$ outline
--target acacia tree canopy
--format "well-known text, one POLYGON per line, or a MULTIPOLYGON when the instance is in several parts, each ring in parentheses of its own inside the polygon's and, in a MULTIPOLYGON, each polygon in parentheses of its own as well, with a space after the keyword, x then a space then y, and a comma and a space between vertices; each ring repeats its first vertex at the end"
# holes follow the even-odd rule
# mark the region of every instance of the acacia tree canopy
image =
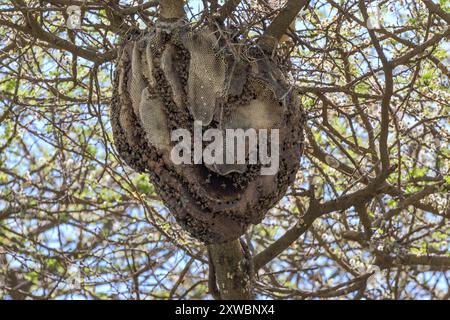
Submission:
MULTIPOLYGON (((280 0, 188 0, 184 9, 193 28, 209 18, 236 33, 236 46, 261 37, 260 46, 275 49, 289 67, 289 79, 307 114, 305 149, 296 179, 278 205, 268 212, 262 223, 251 227, 240 241, 248 250, 253 272, 250 289, 257 298, 319 299, 329 298, 382 299, 450 299, 449 121, 450 1, 280 0)), ((225 270, 210 270, 207 247, 181 230, 160 199, 145 174, 138 174, 123 162, 114 147, 110 119, 110 106, 118 43, 128 36, 153 27, 161 10, 159 1, 126 0, 96 1, 58 0, 11 0, 0 4, 0 298, 26 299, 57 298, 181 299, 218 297, 216 283, 229 277, 225 270)), ((227 253, 240 252, 234 242, 227 253)))

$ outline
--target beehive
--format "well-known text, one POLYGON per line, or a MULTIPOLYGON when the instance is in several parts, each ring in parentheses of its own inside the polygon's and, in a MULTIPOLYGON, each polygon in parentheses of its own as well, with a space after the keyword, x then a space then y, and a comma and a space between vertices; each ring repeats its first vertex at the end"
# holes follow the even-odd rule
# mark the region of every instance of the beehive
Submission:
POLYGON ((260 223, 267 211, 283 197, 293 180, 298 169, 303 140, 304 115, 298 97, 287 82, 282 67, 278 66, 275 56, 269 57, 255 45, 237 43, 224 32, 205 25, 192 30, 187 23, 170 28, 157 26, 148 32, 131 37, 121 45, 115 78, 111 117, 115 144, 123 159, 135 170, 148 173, 157 191, 180 225, 193 236, 206 243, 219 243, 238 238, 252 224, 260 223), (280 143, 280 166, 277 174, 265 176, 260 174, 261 164, 231 165, 174 165, 170 157, 170 151, 174 144, 170 139, 172 130, 182 128, 192 131, 195 120, 202 121, 204 129, 215 128, 222 130, 229 128, 279 129, 280 143), (237 54, 234 46, 239 47, 239 51, 246 54, 237 54))

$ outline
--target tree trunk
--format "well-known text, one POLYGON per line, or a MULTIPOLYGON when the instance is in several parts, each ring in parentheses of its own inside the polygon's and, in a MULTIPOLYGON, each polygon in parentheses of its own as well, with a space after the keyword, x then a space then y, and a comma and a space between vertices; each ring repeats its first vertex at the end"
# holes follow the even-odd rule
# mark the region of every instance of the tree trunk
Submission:
POLYGON ((210 288, 211 292, 216 299, 233 300, 250 300, 254 299, 253 286, 253 275, 254 271, 251 256, 246 246, 238 240, 220 244, 209 245, 208 249, 210 257, 210 288))

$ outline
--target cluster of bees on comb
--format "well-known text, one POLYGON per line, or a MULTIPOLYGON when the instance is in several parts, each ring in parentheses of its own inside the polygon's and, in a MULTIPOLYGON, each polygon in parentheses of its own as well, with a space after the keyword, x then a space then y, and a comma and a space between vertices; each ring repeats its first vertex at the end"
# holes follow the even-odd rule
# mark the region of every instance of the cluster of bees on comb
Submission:
POLYGON ((243 44, 236 38, 210 24, 205 23, 193 29, 188 22, 170 24, 162 22, 150 30, 131 36, 122 43, 117 64, 111 112, 111 117, 115 146, 126 163, 136 171, 148 173, 157 192, 181 226, 195 238, 207 244, 222 243, 239 238, 251 224, 259 224, 268 210, 281 199, 294 179, 299 166, 303 143, 303 130, 305 118, 298 95, 286 79, 286 73, 276 60, 276 55, 266 53, 255 44, 243 44), (251 128, 256 129, 279 130, 279 171, 272 175, 260 175, 261 163, 208 165, 204 164, 174 164, 171 158, 171 151, 175 143, 171 139, 171 132, 181 128, 193 131, 195 121, 200 121, 204 129, 213 128, 221 130, 240 128, 245 130, 251 128), (234 45, 246 54, 237 54, 234 45))

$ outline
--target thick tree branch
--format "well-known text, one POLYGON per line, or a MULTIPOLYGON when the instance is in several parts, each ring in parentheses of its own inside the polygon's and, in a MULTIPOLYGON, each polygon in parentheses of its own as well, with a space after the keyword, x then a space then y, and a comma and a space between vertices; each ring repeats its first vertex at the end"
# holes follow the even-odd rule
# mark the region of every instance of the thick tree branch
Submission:
POLYGON ((289 247, 293 243, 303 234, 309 229, 316 218, 323 214, 320 206, 317 201, 314 197, 314 189, 309 190, 310 195, 310 202, 308 210, 294 227, 290 229, 282 236, 268 247, 261 252, 256 255, 253 260, 255 269, 257 271, 289 247))
POLYGON ((392 61, 391 64, 394 67, 405 64, 410 62, 412 58, 425 52, 428 48, 433 46, 439 43, 442 39, 447 38, 450 36, 450 28, 446 28, 448 29, 442 34, 436 34, 435 36, 421 44, 416 46, 416 47, 408 52, 392 61))
POLYGON ((160 17, 168 20, 179 19, 184 17, 185 16, 184 5, 185 1, 183 0, 161 0, 160 5, 160 17))
POLYGON ((431 270, 436 270, 434 271, 443 270, 450 270, 450 256, 440 255, 419 255, 409 254, 402 256, 392 256, 383 254, 379 254, 375 263, 383 268, 390 268, 394 267, 399 264, 401 265, 416 266, 429 266, 431 270))
POLYGON ((260 45, 265 49, 270 51, 274 49, 288 29, 291 24, 295 19, 300 11, 308 5, 310 1, 308 0, 289 0, 285 6, 281 10, 269 26, 263 35, 260 41, 260 45))

